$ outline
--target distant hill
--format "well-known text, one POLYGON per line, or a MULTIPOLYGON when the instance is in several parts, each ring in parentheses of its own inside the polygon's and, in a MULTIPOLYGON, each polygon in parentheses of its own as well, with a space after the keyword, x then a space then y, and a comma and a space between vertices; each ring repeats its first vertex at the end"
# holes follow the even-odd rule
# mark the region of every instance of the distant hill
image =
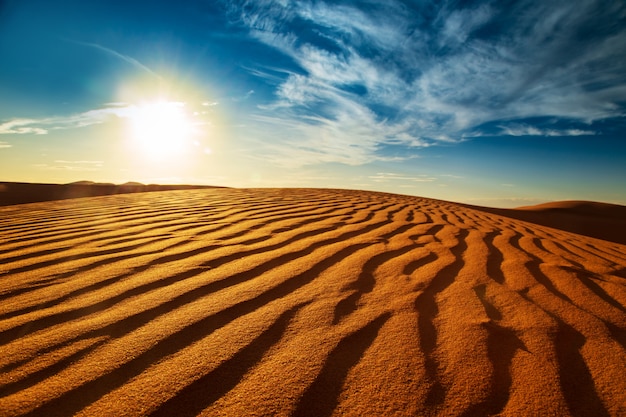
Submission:
POLYGON ((10 182, 0 182, 0 206, 76 198, 101 196, 117 194, 187 189, 214 188, 223 188, 221 187, 196 185, 163 185, 153 184, 147 185, 135 182, 129 182, 118 185, 110 183, 98 183, 90 181, 80 181, 67 184, 53 184, 10 182))
POLYGON ((472 208, 537 224, 618 243, 626 244, 626 206, 588 201, 559 201, 530 206, 526 206, 513 209, 503 209, 472 206, 465 205, 472 208))

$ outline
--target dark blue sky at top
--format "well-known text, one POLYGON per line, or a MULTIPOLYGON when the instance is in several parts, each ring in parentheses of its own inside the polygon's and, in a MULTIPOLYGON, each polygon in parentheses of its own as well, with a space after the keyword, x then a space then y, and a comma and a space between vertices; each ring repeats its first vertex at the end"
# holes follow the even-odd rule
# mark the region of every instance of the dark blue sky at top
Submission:
POLYGON ((471 160, 494 170, 510 168, 524 178, 551 174, 558 177, 576 174, 576 166, 589 167, 588 181, 615 185, 626 180, 626 133, 626 1, 426 1, 291 1, 283 0, 235 1, 88 1, 0 0, 0 125, 14 119, 39 119, 80 114, 118 100, 115 94, 118 85, 136 75, 166 77, 177 85, 191 86, 199 99, 219 102, 231 115, 232 123, 250 126, 250 131, 241 134, 255 143, 255 153, 269 164, 288 167, 336 164, 359 166, 392 164, 405 170, 430 163, 421 159, 443 155, 450 165, 471 167, 471 160), (552 165, 546 172, 521 169, 532 162, 552 165))

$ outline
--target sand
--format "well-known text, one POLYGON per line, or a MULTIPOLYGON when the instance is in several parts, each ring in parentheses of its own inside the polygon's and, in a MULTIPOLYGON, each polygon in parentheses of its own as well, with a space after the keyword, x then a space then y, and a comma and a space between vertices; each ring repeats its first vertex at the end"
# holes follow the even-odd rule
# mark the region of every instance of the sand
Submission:
POLYGON ((626 407, 626 246, 456 204, 422 198, 361 191, 298 189, 203 189, 115 195, 0 207, 0 415, 163 416, 289 416, 474 416, 493 415, 624 416, 626 407))
POLYGON ((626 245, 626 206, 588 201, 559 201, 539 205, 522 207, 515 209, 506 209, 466 206, 504 216, 564 230, 575 233, 619 243, 626 245))
POLYGON ((167 185, 151 184, 147 185, 135 182, 129 182, 122 184, 102 183, 98 183, 90 181, 80 181, 66 184, 27 183, 19 182, 0 182, 0 206, 20 204, 36 202, 99 196, 143 192, 189 189, 217 188, 213 186, 191 185, 167 185))

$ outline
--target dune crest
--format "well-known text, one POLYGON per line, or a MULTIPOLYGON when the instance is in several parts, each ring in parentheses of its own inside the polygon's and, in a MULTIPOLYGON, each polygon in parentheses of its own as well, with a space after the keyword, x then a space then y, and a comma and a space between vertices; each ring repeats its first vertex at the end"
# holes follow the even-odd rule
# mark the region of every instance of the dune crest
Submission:
POLYGON ((479 210, 537 224, 622 244, 626 244, 626 206, 598 202, 584 201, 559 201, 531 206, 526 206, 513 209, 504 209, 463 205, 479 210))
POLYGON ((188 189, 221 188, 221 187, 195 185, 167 185, 151 184, 147 185, 136 182, 128 182, 118 185, 111 183, 98 183, 91 181, 77 181, 66 184, 26 183, 14 182, 0 182, 0 206, 59 200, 80 198, 133 193, 188 189))
POLYGON ((107 415, 238 415, 330 416, 335 415, 439 415, 462 416, 504 415, 625 416, 626 410, 626 246, 551 228, 457 204, 415 197, 361 191, 302 189, 200 189, 117 195, 0 207, 0 414, 4 416, 107 415))

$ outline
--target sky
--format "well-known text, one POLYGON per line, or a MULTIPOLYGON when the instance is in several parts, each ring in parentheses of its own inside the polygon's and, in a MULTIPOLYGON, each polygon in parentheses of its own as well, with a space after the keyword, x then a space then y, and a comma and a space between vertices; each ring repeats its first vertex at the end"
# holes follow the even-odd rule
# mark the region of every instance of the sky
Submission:
POLYGON ((496 207, 516 207, 560 200, 595 200, 626 205, 626 2, 605 0, 434 1, 422 0, 332 1, 302 0, 198 1, 118 0, 0 0, 0 181, 66 183, 75 181, 207 184, 240 187, 322 187, 376 190, 496 207))

